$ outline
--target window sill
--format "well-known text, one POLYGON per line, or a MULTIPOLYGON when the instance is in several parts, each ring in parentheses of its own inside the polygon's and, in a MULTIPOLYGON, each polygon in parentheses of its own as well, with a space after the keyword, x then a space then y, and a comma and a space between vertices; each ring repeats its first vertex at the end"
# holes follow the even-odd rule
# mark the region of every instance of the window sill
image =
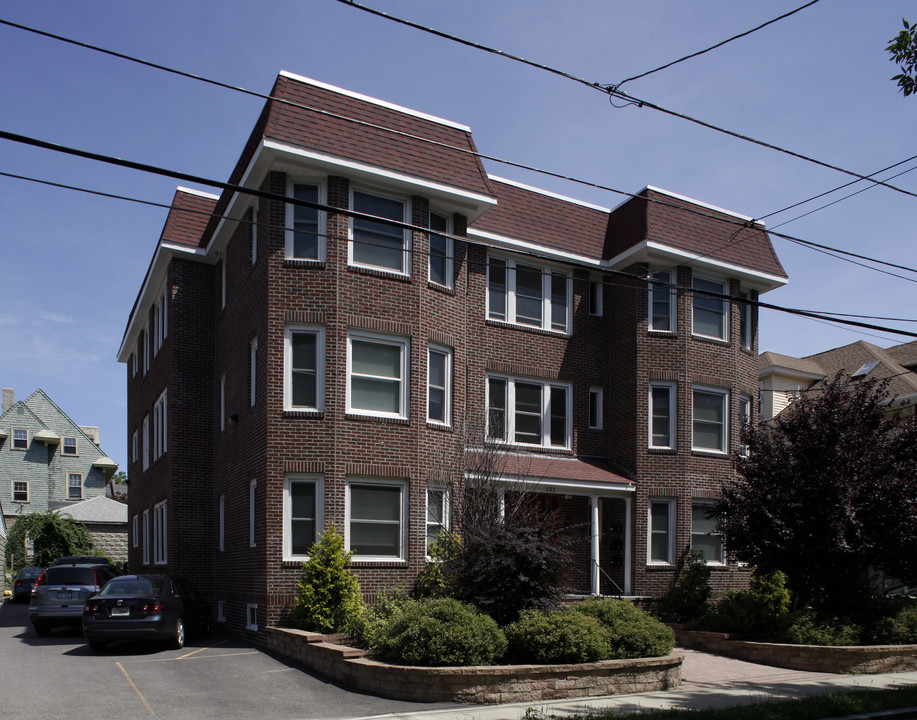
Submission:
POLYGON ((397 567, 402 568, 408 566, 408 560, 397 558, 386 559, 380 558, 371 558, 361 559, 352 557, 350 562, 352 566, 358 566, 366 568, 392 568, 397 567))
POLYGON ((324 419, 324 411, 318 410, 308 410, 304 409, 300 410, 286 409, 282 413, 282 417, 287 418, 302 418, 304 419, 309 418, 319 420, 324 419))
POLYGON ((676 331, 648 329, 647 330, 647 334, 651 336, 657 337, 661 337, 676 338, 678 334, 676 331))
POLYGON ((443 432, 454 432, 454 428, 450 425, 427 420, 425 425, 430 429, 443 432))
POLYGON ((349 264, 346 268, 349 272, 394 280, 407 283, 411 283, 412 279, 410 275, 397 271, 389 269, 369 267, 349 264))
POLYGON ((289 257, 283 260, 282 266, 290 268, 315 269, 322 270, 326 268, 326 262, 322 260, 312 259, 289 258, 289 257))
POLYGON ((708 336, 698 335, 692 333, 692 338, 699 341, 712 344, 717 345, 724 347, 728 347, 730 343, 728 339, 725 339, 708 336))
POLYGON ((573 456, 575 452, 570 448, 564 448, 556 446, 548 446, 506 442, 491 438, 487 438, 486 443, 495 447, 502 449, 516 450, 524 452, 528 452, 551 453, 559 455, 566 455, 573 456))
POLYGON ((456 296, 456 290, 452 287, 442 285, 433 281, 428 281, 427 286, 431 289, 440 293, 452 296, 456 296))
POLYGON ((572 335, 568 331, 552 330, 537 327, 533 326, 486 318, 486 324, 490 326, 527 332, 551 337, 564 338, 568 338, 572 335))
POLYGON ((700 448, 692 448, 692 455, 702 456, 724 458, 729 458, 730 456, 727 452, 719 450, 708 449, 700 448))
POLYGON ((677 455, 677 448, 669 447, 661 447, 649 446, 647 449, 650 454, 665 455, 677 455))
POLYGON ((410 424, 409 418, 367 415, 356 413, 350 411, 345 414, 345 418, 349 420, 372 422, 378 422, 384 424, 405 425, 405 426, 410 424))
POLYGON ((654 563, 648 563, 645 568, 649 571, 670 571, 675 569, 675 565, 670 563, 665 563, 658 562, 654 563))

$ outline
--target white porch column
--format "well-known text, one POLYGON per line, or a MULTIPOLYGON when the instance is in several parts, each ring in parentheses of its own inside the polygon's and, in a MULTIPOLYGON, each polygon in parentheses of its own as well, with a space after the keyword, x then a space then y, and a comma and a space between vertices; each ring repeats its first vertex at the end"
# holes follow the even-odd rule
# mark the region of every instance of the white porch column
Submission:
POLYGON ((632 549, 632 497, 629 495, 624 497, 625 503, 625 531, 624 554, 624 590, 625 594, 632 595, 632 560, 633 556, 632 549))
POLYGON ((505 518, 505 489, 501 487, 498 491, 498 512, 499 518, 502 522, 505 518))
POLYGON ((599 497, 594 495, 590 497, 590 518, 591 540, 591 591, 593 595, 599 595, 601 587, 600 582, 600 530, 599 507, 599 497))

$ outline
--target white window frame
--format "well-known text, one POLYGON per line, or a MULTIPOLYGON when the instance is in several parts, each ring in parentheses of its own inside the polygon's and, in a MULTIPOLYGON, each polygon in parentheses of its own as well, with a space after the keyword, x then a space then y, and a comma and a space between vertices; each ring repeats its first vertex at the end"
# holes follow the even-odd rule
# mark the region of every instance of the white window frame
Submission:
POLYGON ((654 381, 649 383, 647 397, 648 409, 647 413, 648 421, 648 447, 658 449, 675 449, 677 445, 677 385, 673 382, 664 382, 654 381), (654 390, 666 390, 668 394, 668 428, 669 444, 656 444, 654 438, 654 425, 655 413, 654 390))
POLYGON ((250 234, 251 238, 250 253, 250 260, 252 267, 257 263, 258 251, 258 225, 259 203, 257 198, 252 201, 250 220, 250 234))
POLYGON ((750 351, 753 349, 753 319, 752 306, 750 303, 750 293, 745 292, 739 294, 740 328, 740 343, 743 350, 750 351))
POLYGON ((150 535, 150 517, 149 510, 145 509, 142 513, 143 535, 143 565, 150 565, 151 550, 150 535))
POLYGON ((131 461, 132 463, 136 463, 139 459, 139 434, 138 430, 134 430, 132 434, 131 445, 131 452, 132 450, 131 461))
POLYGON ((256 513, 257 479, 251 479, 249 485, 249 547, 256 548, 256 513))
POLYGON ((18 451, 28 451, 30 443, 30 434, 28 428, 16 427, 11 427, 11 449, 18 451), (17 432, 24 433, 24 438, 17 439, 17 432), (23 442, 24 442, 24 446, 18 446, 23 442))
POLYGON ((256 337, 250 341, 249 348, 249 357, 250 371, 249 375, 250 387, 250 407, 255 407, 257 399, 257 362, 258 338, 256 337))
POLYGON ((257 618, 258 610, 258 603, 246 603, 246 629, 252 631, 258 631, 258 626, 257 618))
MULTIPOLYGON (((316 257, 294 257, 295 230, 294 217, 296 205, 287 201, 285 213, 285 258, 291 260, 322 262, 326 261, 326 251, 327 213, 322 210, 317 210, 316 236, 316 257)), ((316 196, 318 204, 327 205, 327 186, 324 178, 309 177, 300 175, 288 177, 286 193, 288 198, 293 198, 294 189, 295 185, 304 185, 315 186, 317 190, 316 196)))
POLYGON ((162 501, 154 505, 153 510, 153 563, 161 565, 168 563, 168 524, 167 501, 162 501))
POLYGON ((139 535, 139 518, 137 514, 132 515, 132 547, 135 548, 139 547, 140 540, 139 535))
POLYGON ((452 216, 438 213, 431 210, 429 223, 431 231, 428 235, 428 282, 441 287, 454 288, 454 245, 452 237, 453 231, 452 216), (433 279, 432 267, 434 258, 433 241, 434 236, 442 239, 445 243, 445 255, 443 259, 443 277, 444 283, 433 279), (444 220, 444 230, 433 231, 433 215, 444 220))
MULTIPOLYGON (((350 414, 367 416, 405 419, 409 418, 410 376, 410 338, 401 336, 384 334, 358 330, 348 331, 347 358, 346 412, 350 414), (352 388, 352 381, 354 377, 352 366, 352 342, 356 341, 392 346, 400 349, 400 377, 397 381, 400 385, 398 394, 399 402, 399 409, 395 412, 380 411, 355 407, 352 388)), ((380 377, 380 381, 395 382, 391 379, 380 377)), ((365 376, 371 378, 375 376, 365 376)))
POLYGON ((709 566, 722 566, 726 565, 726 558, 724 542, 722 534, 717 532, 705 533, 699 533, 695 531, 695 510, 701 508, 711 508, 714 502, 698 500, 692 501, 691 547, 695 549, 695 538, 701 535, 718 538, 720 558, 711 560, 705 557, 705 564, 709 566))
POLYGON ((572 397, 573 391, 572 384, 568 383, 499 374, 488 374, 486 377, 487 441, 529 447, 539 447, 549 449, 570 449, 572 445, 573 426, 572 397), (541 387, 541 432, 542 438, 540 443, 529 443, 516 440, 516 384, 536 385, 541 387), (491 381, 503 381, 506 385, 504 434, 502 438, 491 434, 491 381), (565 390, 565 437, 563 445, 551 443, 551 419, 552 415, 551 392, 553 388, 565 390))
POLYGON ((167 394, 168 390, 166 389, 161 394, 154 405, 153 412, 153 456, 152 458, 154 462, 164 455, 167 451, 168 447, 167 438, 168 425, 167 410, 167 394))
POLYGON ((142 467, 145 472, 150 466, 150 416, 146 415, 143 419, 142 424, 143 447, 142 448, 143 463, 142 467))
POLYGON ((154 325, 153 340, 153 351, 155 356, 160 351, 167 336, 166 321, 166 290, 163 288, 153 308, 154 325))
MULTIPOLYGON (((348 264, 352 266, 373 269, 400 275, 411 276, 411 233, 406 229, 401 227, 402 239, 401 264, 398 269, 388 266, 357 262, 354 258, 354 247, 357 243, 354 231, 354 220, 351 216, 349 223, 348 264)), ((410 223, 412 215, 411 203, 409 198, 402 197, 396 194, 382 193, 362 187, 350 187, 350 208, 357 212, 355 199, 356 193, 402 203, 403 212, 399 222, 410 223)))
POLYGON ((487 261, 487 282, 486 315, 490 321, 503 322, 524 328, 533 328, 545 331, 569 335, 572 327, 572 277, 568 270, 526 258, 518 260, 513 257, 489 253, 487 261), (541 313, 540 324, 520 320, 517 309, 518 302, 517 277, 517 269, 520 266, 541 272, 541 313), (554 327, 553 315, 552 286, 554 277, 565 279, 565 317, 563 327, 554 327), (492 312, 491 302, 496 286, 491 280, 492 269, 498 264, 503 264, 505 279, 502 292, 504 299, 504 313, 492 312))
POLYGON ((698 293, 693 291, 700 290, 725 295, 728 291, 728 281, 696 275, 692 279, 692 335, 712 339, 728 342, 729 338, 729 301, 698 293), (719 333, 714 335, 698 332, 696 325, 696 319, 699 301, 709 303, 711 307, 701 308, 709 312, 718 312, 720 316, 720 328, 719 333), (698 287, 698 283, 719 286, 718 290, 712 287, 698 287), (719 304, 720 310, 714 310, 712 306, 719 304))
POLYGON ((449 487, 434 485, 429 485, 426 490, 425 515, 425 557, 430 560, 429 545, 429 538, 431 526, 440 528, 442 532, 448 533, 451 525, 451 493, 449 487), (442 493, 442 515, 441 522, 430 521, 430 493, 442 493))
POLYGON ((220 493, 218 499, 218 550, 221 552, 225 551, 226 511, 225 504, 226 497, 225 493, 220 493))
POLYGON ((693 385, 692 390, 692 450, 702 452, 720 454, 727 454, 729 445, 729 431, 730 427, 729 418, 729 391, 722 388, 700 385, 693 385), (720 396, 722 403, 722 417, 721 446, 717 448, 711 448, 697 445, 695 427, 698 421, 696 417, 696 396, 699 392, 708 395, 720 396))
POLYGON ((63 436, 61 439, 61 455, 67 457, 79 457, 79 446, 78 437, 74 436, 63 436), (73 450, 72 452, 67 452, 68 446, 72 446, 73 450), (68 441, 72 441, 72 443, 68 445, 68 441))
POLYGON ((603 280, 601 277, 595 278, 589 278, 588 289, 588 300, 589 314, 594 317, 599 317, 603 316, 603 303, 604 299, 603 284, 603 280))
POLYGON ((589 388, 588 424, 589 428, 601 430, 603 427, 603 388, 595 386, 589 388))
POLYGON ((738 397, 738 420, 739 426, 737 430, 737 452, 742 456, 748 456, 748 445, 742 442, 741 435, 743 427, 747 427, 752 422, 753 400, 751 396, 741 393, 738 397))
POLYGON ((677 329, 676 318, 677 297, 674 285, 675 270, 667 269, 650 270, 648 288, 648 331, 658 333, 675 334, 677 329), (660 300, 664 297, 667 304, 668 312, 666 316, 668 328, 660 327, 655 327, 654 322, 655 317, 654 308, 655 293, 660 293, 660 300))
POLYGON ((297 325, 285 326, 284 345, 284 409, 288 411, 303 411, 320 412, 324 410, 325 362, 325 328, 317 325, 297 325), (293 404, 293 350, 292 335, 297 333, 312 334, 316 336, 316 403, 315 407, 303 406, 297 406, 293 404))
POLYGON ((68 472, 66 473, 67 485, 67 500, 83 500, 83 473, 77 472, 68 472), (74 489, 78 489, 78 493, 74 495, 72 491, 74 489), (78 482, 74 484, 74 480, 78 480, 78 482))
POLYGON ((149 324, 147 324, 143 332, 144 346, 143 350, 144 354, 143 363, 143 372, 145 376, 149 372, 151 361, 151 336, 149 324))
POLYGON ((427 362, 427 422, 438 425, 451 426, 452 422, 452 400, 453 366, 454 354, 453 349, 445 346, 431 343, 428 347, 427 362), (432 358, 434 354, 444 357, 444 386, 440 387, 432 385, 431 376, 432 358), (431 404, 430 400, 431 392, 437 390, 443 391, 443 419, 431 417, 431 404))
POLYGON ((11 479, 10 490, 12 503, 30 503, 30 482, 26 479, 11 479), (21 493, 23 491, 16 489, 17 484, 24 484, 25 499, 17 498, 17 493, 21 493))
MULTIPOLYGON (((352 563, 357 564, 365 562, 406 562, 408 551, 408 506, 409 490, 407 481, 398 479, 354 477, 347 477, 346 482, 345 513, 345 543, 347 552, 352 549, 351 537, 352 511, 352 491, 354 486, 374 486, 396 488, 400 489, 400 516, 398 520, 399 528, 399 547, 396 555, 360 555, 355 553, 352 558, 352 563)), ((377 521, 381 523, 386 521, 377 521)))
POLYGON ((323 515, 324 507, 323 499, 324 495, 324 480, 321 474, 289 474, 284 476, 284 488, 282 508, 283 512, 283 561, 296 561, 310 558, 308 553, 294 553, 292 538, 292 486, 296 483, 311 484, 315 485, 315 536, 314 541, 318 539, 324 525, 323 515))
POLYGON ((222 433, 226 430, 226 377, 225 373, 220 376, 220 429, 222 433))
POLYGON ((664 566, 670 566, 674 563, 675 551, 676 521, 676 503, 674 499, 652 498, 648 501, 647 510, 647 554, 646 559, 647 565, 664 566), (667 555, 665 559, 653 559, 653 535, 661 533, 653 527, 653 505, 665 505, 668 509, 667 516, 668 527, 665 532, 667 536, 667 555))

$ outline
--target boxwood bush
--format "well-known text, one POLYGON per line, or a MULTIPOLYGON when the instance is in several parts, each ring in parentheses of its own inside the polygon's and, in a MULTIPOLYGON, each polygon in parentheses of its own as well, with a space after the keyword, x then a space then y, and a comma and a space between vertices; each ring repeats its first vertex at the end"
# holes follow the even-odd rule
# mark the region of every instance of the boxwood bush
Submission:
POLYGON ((863 628, 849 619, 820 615, 811 610, 806 610, 791 614, 791 620, 784 633, 784 641, 792 644, 836 646, 859 645, 863 634, 863 628))
POLYGON ((475 608, 450 598, 410 600, 391 608, 391 614, 381 624, 367 635, 368 648, 373 657, 399 664, 433 666, 490 665, 503 656, 507 645, 506 636, 493 619, 478 612, 475 608))
POLYGON ((674 631, 649 614, 626 601, 613 599, 590 599, 574 607, 575 612, 592 617, 599 621, 607 631, 609 646, 608 658, 617 659, 664 656, 672 650, 675 644, 674 631))
POLYGON ((508 643, 507 658, 510 662, 542 664, 591 662, 606 659, 609 651, 608 633, 598 620, 585 614, 567 610, 548 611, 524 610, 519 619, 505 628, 508 643))

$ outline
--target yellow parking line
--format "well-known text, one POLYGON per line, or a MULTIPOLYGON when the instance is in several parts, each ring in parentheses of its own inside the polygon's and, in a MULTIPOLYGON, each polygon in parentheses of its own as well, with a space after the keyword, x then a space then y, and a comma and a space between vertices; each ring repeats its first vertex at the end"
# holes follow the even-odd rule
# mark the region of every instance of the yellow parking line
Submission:
POLYGON ((215 658, 230 657, 244 655, 258 654, 259 651, 255 650, 251 651, 232 652, 195 657, 190 657, 194 653, 189 653, 188 655, 174 658, 169 657, 163 658, 153 658, 138 660, 126 661, 126 664, 139 664, 152 663, 171 662, 187 659, 199 660, 215 658))
POLYGON ((123 666, 120 662, 116 662, 117 665, 146 708, 151 716, 155 717, 155 713, 143 695, 137 687, 123 666))
POLYGON ((224 644, 228 641, 224 640, 207 647, 203 647, 188 653, 177 658, 175 658, 179 660, 187 658, 205 650, 224 644))

